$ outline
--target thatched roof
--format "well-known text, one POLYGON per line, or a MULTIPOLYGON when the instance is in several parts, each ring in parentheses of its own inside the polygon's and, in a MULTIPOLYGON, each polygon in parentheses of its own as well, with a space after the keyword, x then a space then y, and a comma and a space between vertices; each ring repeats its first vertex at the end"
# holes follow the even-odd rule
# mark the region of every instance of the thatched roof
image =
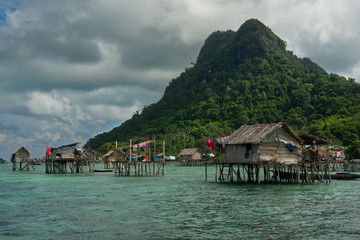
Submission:
POLYGON ((103 155, 103 157, 107 157, 111 156, 114 152, 115 151, 111 150, 110 151, 103 155))
POLYGON ((111 150, 104 155, 103 156, 104 158, 108 158, 113 160, 116 159, 123 159, 125 155, 125 152, 124 154, 123 149, 119 148, 118 149, 112 150, 111 150))
POLYGON ((177 155, 179 156, 188 155, 192 155, 196 153, 198 150, 201 154, 202 153, 200 149, 196 148, 185 148, 177 155))
POLYGON ((310 151, 314 153, 312 154, 316 154, 317 152, 318 157, 323 158, 323 157, 326 158, 331 158, 333 154, 330 150, 323 148, 316 148, 312 149, 311 147, 310 151))
POLYGON ((290 129, 285 123, 281 122, 277 123, 266 124, 250 125, 244 125, 241 127, 230 136, 225 143, 226 144, 257 144, 261 143, 263 139, 271 133, 278 129, 282 128, 298 142, 301 143, 301 141, 290 129))
POLYGON ((299 137, 305 145, 313 145, 315 141, 315 144, 320 145, 326 145, 331 144, 331 142, 321 138, 307 134, 302 134, 304 135, 300 135, 299 137))
POLYGON ((20 151, 22 150, 26 151, 30 156, 31 153, 23 146, 21 147, 16 151, 13 153, 11 154, 14 155, 20 151))

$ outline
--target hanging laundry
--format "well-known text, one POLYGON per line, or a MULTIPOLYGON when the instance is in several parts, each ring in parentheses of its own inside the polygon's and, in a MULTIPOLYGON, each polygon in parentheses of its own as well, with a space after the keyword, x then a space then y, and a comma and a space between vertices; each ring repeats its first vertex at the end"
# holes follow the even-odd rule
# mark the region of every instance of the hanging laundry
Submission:
POLYGON ((214 139, 210 139, 211 150, 216 150, 215 146, 214 145, 214 139))
POLYGON ((227 140, 228 136, 224 137, 223 137, 219 139, 221 144, 222 143, 223 143, 227 140))
POLYGON ((219 151, 223 151, 225 147, 225 144, 223 144, 228 138, 228 136, 225 137, 209 139, 206 140, 206 144, 209 149, 209 151, 215 150, 219 151))
POLYGON ((206 142, 207 146, 208 146, 210 152, 212 150, 211 145, 210 139, 207 139, 206 142))
POLYGON ((219 140, 215 138, 216 139, 212 139, 214 140, 214 144, 215 150, 219 151, 220 141, 219 140))
POLYGON ((286 144, 286 146, 289 150, 290 152, 294 152, 294 147, 290 144, 286 144))
POLYGON ((46 156, 50 156, 51 147, 47 147, 46 156))

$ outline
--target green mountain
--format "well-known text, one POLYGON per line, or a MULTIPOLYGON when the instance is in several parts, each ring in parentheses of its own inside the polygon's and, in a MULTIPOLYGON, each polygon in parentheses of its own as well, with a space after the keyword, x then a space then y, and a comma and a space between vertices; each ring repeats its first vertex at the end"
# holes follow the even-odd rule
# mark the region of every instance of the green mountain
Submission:
POLYGON ((159 101, 143 108, 141 112, 134 114, 131 118, 109 132, 100 134, 88 141, 84 146, 102 153, 113 147, 115 140, 128 144, 128 140, 139 141, 153 139, 165 140, 167 145, 167 153, 176 154, 184 147, 195 147, 206 148, 205 139, 229 135, 243 124, 267 123, 283 121, 298 133, 308 133, 331 140, 333 143, 348 146, 348 157, 360 157, 360 140, 360 84, 356 83, 354 79, 346 79, 335 74, 328 74, 318 65, 307 58, 299 58, 286 48, 286 43, 277 36, 261 22, 255 19, 249 19, 236 31, 218 31, 211 34, 206 40, 194 65, 188 68, 176 78, 172 80, 159 101))

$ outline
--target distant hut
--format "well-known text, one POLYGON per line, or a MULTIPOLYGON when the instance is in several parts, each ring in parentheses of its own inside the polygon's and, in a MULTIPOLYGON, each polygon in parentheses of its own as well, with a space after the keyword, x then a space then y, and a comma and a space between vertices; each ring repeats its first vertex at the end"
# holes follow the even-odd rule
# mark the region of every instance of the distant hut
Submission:
POLYGON ((104 164, 104 168, 114 168, 115 166, 116 161, 120 161, 125 160, 125 154, 123 150, 121 149, 117 149, 115 150, 111 150, 104 155, 103 154, 104 164))
POLYGON ((344 168, 346 171, 353 172, 359 172, 360 170, 360 159, 353 159, 349 161, 348 160, 347 164, 345 164, 344 168))
POLYGON ((200 165, 202 162, 203 158, 203 154, 201 150, 197 148, 185 148, 178 154, 177 158, 180 165, 192 166, 193 165, 200 165))
MULTIPOLYGON (((246 167, 248 182, 254 182, 254 173, 256 176, 256 181, 260 184, 260 166, 264 166, 264 180, 266 181, 271 180, 270 175, 271 174, 270 167, 272 167, 276 177, 279 181, 279 175, 278 171, 287 169, 285 167, 297 167, 297 176, 299 180, 299 172, 298 165, 302 162, 301 145, 301 141, 290 129, 284 122, 276 123, 252 125, 244 125, 233 133, 226 141, 226 157, 223 164, 227 164, 232 170, 233 165, 246 167)), ((245 179, 240 179, 239 170, 237 173, 239 182, 245 179)), ((233 171, 229 170, 232 179, 233 171)))
POLYGON ((17 163, 21 164, 19 170, 22 170, 26 168, 26 170, 29 170, 30 161, 30 157, 31 153, 24 147, 22 147, 13 153, 12 154, 11 161, 13 164, 13 171, 16 171, 17 167, 17 163), (25 163, 25 166, 23 166, 23 163, 25 163))
POLYGON ((95 159, 95 152, 88 149, 84 149, 82 152, 82 156, 86 158, 95 159))

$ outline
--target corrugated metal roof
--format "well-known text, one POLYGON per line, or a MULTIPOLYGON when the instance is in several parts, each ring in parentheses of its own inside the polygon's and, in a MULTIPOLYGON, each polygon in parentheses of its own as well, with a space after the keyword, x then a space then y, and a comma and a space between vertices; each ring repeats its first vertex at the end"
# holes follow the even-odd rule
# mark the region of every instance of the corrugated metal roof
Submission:
POLYGON ((74 143, 66 145, 65 145, 55 148, 52 149, 58 149, 66 147, 75 146, 76 146, 82 142, 76 142, 78 143, 74 143))
POLYGON ((244 125, 237 130, 229 137, 225 143, 226 144, 249 144, 247 143, 257 144, 261 142, 267 136, 274 131, 280 128, 282 128, 287 132, 299 143, 301 143, 300 139, 293 133, 285 123, 281 122, 277 123, 264 124, 252 125, 244 125))

